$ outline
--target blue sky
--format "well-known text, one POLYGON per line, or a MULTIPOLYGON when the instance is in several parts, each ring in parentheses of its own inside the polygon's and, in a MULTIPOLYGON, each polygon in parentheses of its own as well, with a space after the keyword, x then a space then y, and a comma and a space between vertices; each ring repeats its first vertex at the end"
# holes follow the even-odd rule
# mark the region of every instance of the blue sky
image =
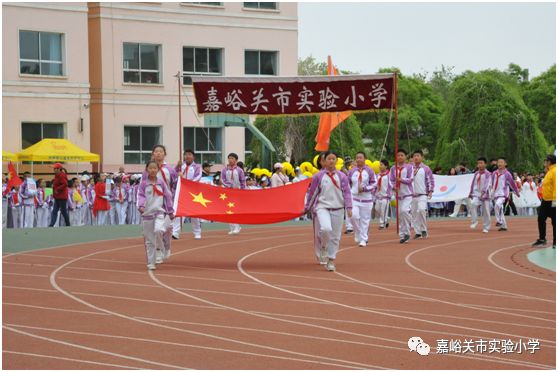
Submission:
POLYGON ((556 62, 556 12, 554 3, 310 3, 300 2, 299 7, 299 58, 305 58, 310 54, 320 61, 326 61, 328 54, 332 55, 333 61, 339 68, 361 73, 373 73, 382 67, 399 67, 404 74, 431 72, 441 65, 454 66, 454 72, 459 73, 468 70, 476 71, 489 68, 505 69, 511 61, 530 70, 530 77, 535 77, 556 62))

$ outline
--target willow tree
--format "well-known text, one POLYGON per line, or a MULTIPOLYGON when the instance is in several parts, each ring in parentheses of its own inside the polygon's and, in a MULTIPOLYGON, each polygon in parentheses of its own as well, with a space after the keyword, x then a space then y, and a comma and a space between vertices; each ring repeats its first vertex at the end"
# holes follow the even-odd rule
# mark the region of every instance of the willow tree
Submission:
POLYGON ((540 170, 548 144, 538 126, 536 114, 526 106, 521 96, 518 85, 510 80, 509 76, 501 72, 488 70, 476 73, 468 72, 456 78, 451 87, 447 107, 443 117, 437 147, 436 164, 448 169, 463 160, 472 166, 479 155, 494 158, 501 156, 506 157, 511 168, 523 171, 540 170))

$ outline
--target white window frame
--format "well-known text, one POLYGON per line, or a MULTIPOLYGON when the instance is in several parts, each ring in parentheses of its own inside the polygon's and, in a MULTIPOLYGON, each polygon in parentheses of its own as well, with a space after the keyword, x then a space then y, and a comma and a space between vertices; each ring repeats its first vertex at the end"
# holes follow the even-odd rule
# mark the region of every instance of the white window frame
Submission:
POLYGON ((17 37, 18 45, 18 72, 19 76, 30 77, 37 77, 60 78, 67 78, 66 49, 66 37, 65 33, 58 31, 37 30, 27 29, 18 29, 17 37), (41 60, 41 33, 51 33, 60 35, 61 61, 49 60, 41 60), (39 36, 38 40, 39 44, 38 46, 39 58, 38 60, 21 58, 20 34, 22 31, 33 32, 38 32, 39 36), (42 63, 62 64, 62 71, 61 75, 56 75, 42 74, 42 63), (21 73, 21 62, 35 62, 39 63, 39 74, 21 73))
POLYGON ((123 135, 122 139, 123 139, 122 147, 124 156, 123 157, 123 164, 144 164, 142 163, 125 163, 125 154, 139 154, 141 158, 144 153, 151 153, 152 150, 142 150, 142 141, 143 137, 142 128, 158 128, 159 132, 159 139, 158 143, 163 143, 162 136, 163 135, 162 126, 158 125, 139 125, 125 124, 123 127, 123 135), (125 131, 126 127, 140 128, 140 139, 139 150, 125 150, 126 143, 124 143, 125 139, 125 131))
POLYGON ((193 56, 193 61, 194 71, 196 64, 195 57, 196 53, 196 49, 206 49, 207 53, 208 69, 209 71, 209 49, 221 50, 220 62, 221 68, 221 73, 207 72, 185 71, 184 69, 182 72, 182 85, 186 86, 190 86, 193 84, 184 84, 184 79, 185 75, 190 76, 220 76, 224 75, 224 53, 225 49, 218 47, 212 47, 194 46, 186 45, 182 47, 182 68, 184 68, 184 62, 183 64, 184 54, 184 48, 190 48, 194 49, 193 56))
POLYGON ((245 70, 245 75, 250 76, 279 76, 279 68, 280 70, 279 61, 279 51, 275 50, 267 50, 249 49, 245 49, 244 52, 244 59, 245 65, 244 72, 245 70), (276 73, 273 75, 265 74, 261 74, 261 52, 271 52, 275 53, 276 61, 276 73), (258 74, 250 74, 246 73, 246 52, 258 52, 258 74))
POLYGON ((162 44, 143 42, 127 41, 122 43, 122 80, 124 85, 138 85, 157 86, 161 86, 163 85, 162 81, 163 71, 162 56, 163 52, 162 48, 162 44), (158 56, 157 56, 159 68, 158 70, 146 69, 141 69, 141 47, 142 43, 143 45, 158 46, 158 56), (132 69, 124 67, 124 48, 125 44, 138 44, 138 69, 132 69), (141 81, 141 72, 156 72, 158 75, 158 83, 146 83, 141 81), (139 82, 129 82, 125 81, 125 72, 137 72, 139 75, 139 82))
MULTIPOLYGON (((200 157, 196 159, 198 163, 202 164, 206 160, 203 160, 203 155, 214 155, 221 154, 219 163, 217 164, 222 164, 223 160, 223 156, 224 132, 224 128, 212 128, 196 126, 183 126, 183 136, 185 129, 193 129, 194 135, 194 145, 192 149, 196 154, 196 156, 200 155, 200 157), (196 149, 197 140, 196 135, 196 129, 200 129, 200 128, 207 131, 207 137, 210 138, 210 131, 215 130, 220 131, 221 139, 221 150, 216 151, 206 150, 205 151, 196 149)), ((183 141, 183 146, 185 146, 186 141, 183 141)))

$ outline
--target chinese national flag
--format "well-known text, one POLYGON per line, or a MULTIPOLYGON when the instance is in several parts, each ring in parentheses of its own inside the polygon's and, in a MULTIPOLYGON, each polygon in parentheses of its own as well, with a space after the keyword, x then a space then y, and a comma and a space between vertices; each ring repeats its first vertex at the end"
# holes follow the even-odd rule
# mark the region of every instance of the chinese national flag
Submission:
POLYGON ((280 187, 258 190, 247 190, 224 188, 188 180, 181 178, 177 189, 174 203, 175 215, 181 217, 194 217, 219 222, 243 224, 267 224, 287 221, 303 214, 304 210, 305 195, 309 185, 310 179, 280 187))
MULTIPOLYGON (((327 151, 329 148, 330 137, 331 133, 340 123, 346 119, 351 115, 351 111, 345 111, 343 112, 327 112, 320 114, 320 119, 317 134, 315 138, 316 142, 315 151, 327 151)), ((331 56, 328 56, 328 75, 339 75, 339 73, 332 63, 331 56)))
POLYGON ((8 180, 6 189, 5 193, 9 192, 13 187, 21 185, 24 182, 19 177, 12 163, 10 161, 8 164, 8 174, 7 176, 8 180))

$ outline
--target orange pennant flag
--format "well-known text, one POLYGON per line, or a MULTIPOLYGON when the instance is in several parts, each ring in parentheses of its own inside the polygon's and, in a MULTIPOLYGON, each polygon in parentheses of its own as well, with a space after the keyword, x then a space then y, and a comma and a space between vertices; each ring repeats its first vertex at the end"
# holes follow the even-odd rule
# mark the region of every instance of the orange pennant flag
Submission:
MULTIPOLYGON (((337 126, 351 115, 351 111, 346 111, 342 112, 325 112, 320 114, 320 119, 317 134, 315 138, 316 142, 315 151, 326 151, 329 149, 330 137, 331 133, 337 126)), ((331 56, 328 56, 328 67, 327 69, 328 75, 339 75, 338 70, 333 66, 331 56)))

